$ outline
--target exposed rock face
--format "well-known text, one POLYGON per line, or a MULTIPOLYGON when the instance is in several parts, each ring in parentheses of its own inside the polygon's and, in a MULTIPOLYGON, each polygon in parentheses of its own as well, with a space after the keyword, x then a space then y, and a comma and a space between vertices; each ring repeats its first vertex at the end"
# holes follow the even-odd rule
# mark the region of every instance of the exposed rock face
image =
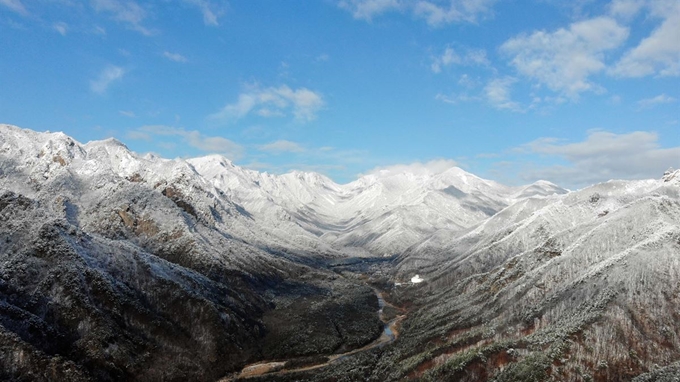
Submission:
POLYGON ((669 168, 664 174, 662 178, 663 182, 673 182, 677 183, 680 182, 680 170, 674 170, 673 168, 669 168))

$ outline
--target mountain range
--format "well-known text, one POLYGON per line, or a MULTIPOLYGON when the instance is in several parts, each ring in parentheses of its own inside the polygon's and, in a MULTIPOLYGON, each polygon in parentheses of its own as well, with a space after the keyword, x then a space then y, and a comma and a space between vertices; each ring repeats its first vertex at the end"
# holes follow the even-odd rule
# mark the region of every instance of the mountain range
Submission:
POLYGON ((544 180, 516 188, 480 178, 455 166, 442 171, 378 170, 342 186, 321 174, 295 171, 280 176, 242 168, 218 155, 187 159, 164 159, 152 154, 139 155, 114 138, 82 144, 61 133, 38 132, 0 124, 0 379, 14 380, 217 380, 257 361, 337 354, 369 344, 382 331, 374 288, 409 311, 397 340, 388 346, 366 351, 321 371, 265 376, 262 380, 337 380, 338 375, 357 380, 429 379, 434 380, 625 380, 663 375, 662 367, 680 360, 680 329, 675 318, 680 304, 680 171, 670 170, 657 180, 610 181, 572 192, 544 180), (399 288, 417 274, 426 282, 399 288))

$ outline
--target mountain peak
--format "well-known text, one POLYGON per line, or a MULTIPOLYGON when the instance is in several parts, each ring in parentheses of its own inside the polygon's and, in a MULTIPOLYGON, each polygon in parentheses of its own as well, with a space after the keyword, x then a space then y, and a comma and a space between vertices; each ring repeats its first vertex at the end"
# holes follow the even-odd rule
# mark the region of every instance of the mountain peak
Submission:
POLYGON ((129 149, 124 143, 113 137, 109 137, 101 140, 97 140, 91 141, 85 144, 86 147, 100 146, 115 147, 121 147, 127 150, 129 150, 129 149))
POLYGON ((664 182, 670 182, 674 180, 677 182, 680 181, 680 169, 678 170, 674 170, 671 166, 669 169, 665 171, 663 176, 662 179, 664 182))
POLYGON ((188 159, 189 162, 196 166, 207 167, 211 167, 215 166, 225 168, 232 168, 236 167, 231 160, 221 155, 217 154, 212 154, 204 156, 193 158, 188 159))

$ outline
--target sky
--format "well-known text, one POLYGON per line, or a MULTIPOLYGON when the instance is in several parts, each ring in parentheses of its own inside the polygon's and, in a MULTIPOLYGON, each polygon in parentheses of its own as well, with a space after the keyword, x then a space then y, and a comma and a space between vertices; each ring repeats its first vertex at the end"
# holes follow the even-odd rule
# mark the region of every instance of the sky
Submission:
POLYGON ((668 167, 680 168, 680 1, 674 0, 320 0, 298 1, 260 0, 0 0, 0 122, 40 131, 62 131, 81 142, 114 137, 139 153, 151 152, 169 158, 222 154, 239 166, 275 173, 297 170, 321 172, 341 184, 378 169, 419 169, 434 172, 455 165, 479 176, 515 186, 543 179, 574 189, 610 179, 660 178, 668 167))

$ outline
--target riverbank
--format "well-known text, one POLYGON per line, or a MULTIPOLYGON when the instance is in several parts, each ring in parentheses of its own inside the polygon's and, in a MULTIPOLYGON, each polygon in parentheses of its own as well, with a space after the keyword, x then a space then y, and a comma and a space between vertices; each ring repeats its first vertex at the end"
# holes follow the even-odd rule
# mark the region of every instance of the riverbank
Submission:
POLYGON ((220 382, 244 380, 250 378, 265 375, 281 375, 290 373, 306 371, 323 368, 350 356, 373 349, 377 347, 384 346, 394 341, 398 338, 401 324, 406 315, 403 309, 393 305, 386 301, 382 292, 374 288, 378 302, 378 316, 384 324, 384 329, 380 336, 372 342, 362 347, 343 353, 319 357, 327 359, 322 362, 314 363, 296 367, 286 367, 286 365, 300 365, 300 358, 294 358, 285 360, 267 361, 263 361, 245 366, 237 375, 232 376, 221 379, 220 382), (385 314, 386 309, 392 312, 402 312, 393 317, 385 314))

